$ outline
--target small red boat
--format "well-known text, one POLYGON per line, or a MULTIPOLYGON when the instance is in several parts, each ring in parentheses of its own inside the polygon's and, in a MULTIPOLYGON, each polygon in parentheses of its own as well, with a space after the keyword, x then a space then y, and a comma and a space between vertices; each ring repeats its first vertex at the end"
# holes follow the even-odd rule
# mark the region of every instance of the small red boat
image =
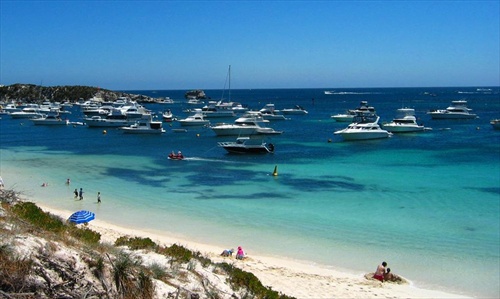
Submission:
POLYGON ((168 159, 173 160, 184 160, 184 158, 185 158, 181 152, 180 150, 176 155, 174 152, 172 152, 168 155, 168 159))

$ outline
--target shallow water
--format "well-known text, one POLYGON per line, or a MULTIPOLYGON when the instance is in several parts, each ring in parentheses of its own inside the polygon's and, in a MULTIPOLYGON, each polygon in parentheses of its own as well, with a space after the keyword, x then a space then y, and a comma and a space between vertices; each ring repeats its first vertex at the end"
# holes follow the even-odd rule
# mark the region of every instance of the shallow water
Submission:
MULTIPOLYGON (((233 99, 258 110, 271 101, 279 110, 299 103, 310 112, 304 116, 291 116, 290 120, 270 123, 274 128, 286 132, 269 140, 277 147, 274 155, 228 155, 216 142, 233 139, 217 137, 207 128, 189 128, 187 133, 174 133, 177 123, 163 123, 168 132, 161 136, 140 136, 124 134, 117 130, 80 127, 57 127, 33 126, 29 120, 14 120, 2 115, 0 134, 1 174, 6 184, 51 206, 71 211, 83 208, 94 211, 99 219, 127 226, 173 232, 192 240, 228 247, 243 246, 248 252, 289 257, 346 269, 358 273, 371 272, 384 259, 393 271, 411 280, 418 286, 484 297, 499 296, 500 200, 500 132, 492 129, 489 120, 500 117, 499 87, 486 92, 471 88, 440 88, 410 89, 361 89, 339 90, 333 95, 324 95, 323 90, 307 89, 281 90, 232 90, 233 99), (382 122, 389 121, 402 106, 415 108, 420 121, 434 130, 417 134, 397 135, 385 140, 346 142, 332 132, 348 125, 334 122, 329 116, 359 105, 360 100, 366 100, 376 108, 382 122), (432 120, 424 113, 430 109, 446 108, 453 99, 467 99, 470 107, 481 118, 465 121, 432 120), (181 150, 188 159, 184 161, 169 161, 165 156, 172 150, 181 150), (86 198, 82 201, 73 200, 72 190, 82 187, 86 198), (102 195, 102 205, 95 204, 98 190, 102 195), (41 182, 48 182, 50 187, 40 188, 41 182), (66 178, 71 178, 71 186, 64 185, 66 178), (277 165, 278 176, 271 175, 277 165), (424 92, 437 94, 433 98, 424 92)), ((154 111, 169 109, 184 118, 182 110, 189 107, 182 98, 184 91, 141 91, 142 94, 170 97, 183 102, 170 105, 147 105, 154 111)), ((74 108, 71 120, 78 121, 78 109, 74 108)), ((205 91, 215 99, 221 91, 205 91)))

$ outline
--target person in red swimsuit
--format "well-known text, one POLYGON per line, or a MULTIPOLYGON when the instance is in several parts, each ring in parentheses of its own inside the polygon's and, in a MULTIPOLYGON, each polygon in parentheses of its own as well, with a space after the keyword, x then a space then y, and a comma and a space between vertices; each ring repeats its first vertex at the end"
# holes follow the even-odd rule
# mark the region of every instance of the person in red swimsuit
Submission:
POLYGON ((384 281, 384 275, 386 271, 386 268, 387 264, 384 260, 381 265, 378 266, 373 277, 374 278, 382 282, 384 281))

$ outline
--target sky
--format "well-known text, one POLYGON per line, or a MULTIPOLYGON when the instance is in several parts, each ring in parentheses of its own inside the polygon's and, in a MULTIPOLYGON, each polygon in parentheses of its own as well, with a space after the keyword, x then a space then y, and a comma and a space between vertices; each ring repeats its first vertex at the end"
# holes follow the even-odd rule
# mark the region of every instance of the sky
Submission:
POLYGON ((500 1, 248 1, 19 1, 0 0, 0 84, 28 83, 47 86, 70 85, 96 86, 113 90, 226 89, 228 69, 231 64, 231 89, 284 88, 341 88, 471 86, 500 86, 500 1))

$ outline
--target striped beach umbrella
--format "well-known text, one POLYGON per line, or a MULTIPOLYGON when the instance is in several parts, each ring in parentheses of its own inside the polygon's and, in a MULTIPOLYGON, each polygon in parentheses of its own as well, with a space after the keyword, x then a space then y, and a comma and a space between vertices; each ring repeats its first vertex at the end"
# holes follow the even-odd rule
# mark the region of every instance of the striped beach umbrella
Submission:
POLYGON ((95 219, 95 214, 92 212, 85 210, 81 210, 74 213, 70 216, 68 220, 71 222, 78 224, 84 223, 88 223, 90 221, 95 219))

